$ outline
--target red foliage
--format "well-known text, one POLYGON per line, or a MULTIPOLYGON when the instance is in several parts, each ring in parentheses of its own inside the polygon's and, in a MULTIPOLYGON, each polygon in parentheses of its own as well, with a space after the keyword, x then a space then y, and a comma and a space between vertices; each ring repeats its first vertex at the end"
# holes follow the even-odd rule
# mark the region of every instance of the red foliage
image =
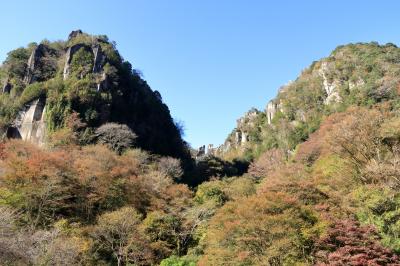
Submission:
POLYGON ((320 155, 324 154, 327 150, 327 138, 332 129, 336 124, 340 123, 346 115, 346 113, 336 113, 326 118, 319 128, 319 130, 310 135, 309 139, 300 145, 295 158, 297 160, 306 163, 310 165, 319 158, 320 155))
POLYGON ((379 241, 379 237, 372 226, 362 226, 357 222, 353 220, 344 220, 342 221, 336 221, 332 228, 329 229, 327 235, 319 240, 316 244, 316 265, 322 266, 327 265, 337 266, 342 265, 352 265, 356 266, 367 265, 375 266, 382 265, 400 265, 399 261, 400 257, 395 254, 390 250, 382 246, 379 241))

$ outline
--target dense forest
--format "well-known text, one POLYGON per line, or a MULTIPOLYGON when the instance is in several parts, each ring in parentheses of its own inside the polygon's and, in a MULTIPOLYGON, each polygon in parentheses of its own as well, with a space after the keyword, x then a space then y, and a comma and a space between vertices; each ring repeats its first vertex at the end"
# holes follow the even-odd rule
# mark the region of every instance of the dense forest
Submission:
POLYGON ((243 118, 224 144, 210 154, 196 154, 182 138, 182 127, 173 120, 159 92, 152 90, 137 71, 116 51, 116 45, 105 36, 94 36, 75 30, 66 41, 33 43, 10 52, 0 68, 2 90, 0 97, 0 265, 150 265, 173 266, 220 265, 400 265, 400 49, 393 44, 362 43, 340 46, 328 57, 314 63, 303 71, 296 80, 282 87, 265 111, 252 110, 243 118))

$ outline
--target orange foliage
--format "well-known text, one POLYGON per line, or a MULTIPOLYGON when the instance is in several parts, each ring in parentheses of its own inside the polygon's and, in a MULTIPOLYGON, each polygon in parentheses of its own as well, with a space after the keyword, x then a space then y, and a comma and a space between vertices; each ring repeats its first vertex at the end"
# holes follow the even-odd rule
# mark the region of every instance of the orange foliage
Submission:
MULTIPOLYGON (((100 145, 80 147, 69 146, 69 149, 59 149, 47 150, 23 141, 11 140, 1 146, 3 160, 0 161, 2 172, 0 176, 0 181, 4 180, 10 190, 25 194, 27 201, 32 203, 31 199, 36 199, 35 193, 47 193, 46 199, 52 202, 56 198, 62 201, 69 201, 62 204, 57 204, 61 209, 56 212, 54 203, 45 203, 53 208, 49 211, 61 216, 76 215, 91 220, 100 212, 130 204, 143 214, 150 210, 165 209, 169 203, 169 209, 177 213, 191 202, 192 194, 187 186, 167 183, 167 187, 157 188, 149 176, 160 174, 156 172, 147 173, 147 168, 143 166, 143 153, 129 153, 120 156, 106 147, 100 145)), ((35 207, 28 207, 35 213, 40 207, 44 195, 39 195, 35 207)))
POLYGON ((271 149, 262 154, 255 162, 251 163, 249 167, 248 173, 254 177, 258 177, 259 178, 267 176, 269 174, 280 167, 284 166, 285 160, 285 154, 283 150, 279 149, 271 149))
POLYGON ((297 152, 295 156, 295 160, 311 165, 313 163, 321 156, 329 152, 329 147, 327 141, 328 136, 334 126, 338 124, 346 117, 346 113, 335 113, 326 118, 317 131, 310 135, 309 139, 301 144, 300 144, 297 152))
POLYGON ((224 205, 210 221, 206 242, 205 256, 201 258, 199 265, 262 265, 266 264, 273 265, 292 265, 296 262, 307 262, 307 254, 311 254, 311 249, 305 244, 308 240, 306 238, 314 238, 310 235, 305 237, 300 229, 307 231, 313 227, 315 219, 314 215, 311 211, 304 208, 298 204, 296 199, 285 193, 281 192, 272 192, 270 193, 254 196, 224 205))

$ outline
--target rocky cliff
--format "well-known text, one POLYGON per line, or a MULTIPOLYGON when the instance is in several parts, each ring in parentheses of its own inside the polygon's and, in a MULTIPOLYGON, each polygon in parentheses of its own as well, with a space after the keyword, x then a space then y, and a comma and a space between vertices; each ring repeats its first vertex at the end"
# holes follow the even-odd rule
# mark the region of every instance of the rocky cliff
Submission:
POLYGON ((80 126, 75 129, 81 143, 91 143, 93 139, 93 132, 100 126, 108 122, 115 122, 128 125, 138 137, 136 145, 152 152, 179 157, 186 156, 186 146, 180 135, 180 129, 176 127, 168 108, 162 101, 161 93, 153 91, 133 68, 129 62, 124 61, 116 49, 115 44, 109 41, 106 36, 93 36, 79 30, 71 32, 66 41, 34 43, 25 48, 20 48, 9 53, 7 58, 0 68, 0 79, 2 86, 0 97, 0 126, 3 137, 20 138, 42 145, 46 144, 46 136, 56 131, 69 126, 69 121, 72 115, 77 113, 80 126))
POLYGON ((343 110, 352 105, 371 106, 376 103, 394 99, 398 92, 400 77, 400 49, 392 44, 380 45, 376 43, 356 43, 337 47, 328 57, 315 62, 301 73, 297 79, 280 88, 276 97, 267 103, 265 110, 249 115, 239 120, 236 127, 219 149, 221 155, 226 155, 232 152, 239 153, 250 158, 256 156, 264 150, 276 147, 282 148, 289 151, 295 148, 298 143, 307 139, 308 135, 317 129, 322 117, 331 113, 343 110))

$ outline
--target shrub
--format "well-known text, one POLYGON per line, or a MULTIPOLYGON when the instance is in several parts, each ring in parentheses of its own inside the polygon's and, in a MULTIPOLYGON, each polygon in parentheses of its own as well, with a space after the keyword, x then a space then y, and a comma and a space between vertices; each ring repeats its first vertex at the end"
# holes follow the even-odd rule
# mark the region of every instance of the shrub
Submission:
POLYGON ((111 254, 118 265, 126 264, 143 265, 148 265, 152 263, 153 255, 148 243, 138 228, 142 217, 131 207, 125 207, 116 211, 103 214, 98 219, 98 223, 93 229, 92 236, 95 242, 95 247, 98 247, 97 252, 103 252, 111 254))
POLYGON ((356 190, 353 194, 358 209, 357 213, 357 217, 362 223, 374 225, 382 239, 381 241, 383 245, 392 249, 400 253, 400 193, 391 190, 387 188, 369 186, 367 187, 362 187, 356 190))
POLYGON ((160 266, 196 266, 197 260, 192 258, 182 257, 172 256, 170 257, 165 259, 161 261, 160 266))
POLYGON ((180 180, 183 174, 183 171, 181 167, 181 163, 179 159, 174 158, 170 157, 164 157, 160 158, 157 165, 158 171, 159 171, 164 174, 169 176, 176 181, 180 180))
POLYGON ((95 132, 97 139, 98 143, 103 144, 120 154, 127 149, 133 146, 134 142, 137 137, 135 133, 127 126, 122 124, 112 123, 106 123, 98 128, 95 132))
POLYGON ((268 193, 247 198, 225 204, 211 220, 205 241, 206 246, 204 254, 199 263, 201 265, 294 265, 298 263, 311 263, 311 253, 313 245, 313 240, 318 234, 315 228, 318 221, 315 213, 297 204, 289 195, 282 193, 268 193))
POLYGON ((250 164, 249 170, 248 173, 254 177, 259 178, 265 177, 272 172, 280 167, 284 166, 285 159, 285 155, 283 151, 280 149, 273 149, 267 151, 260 156, 256 161, 250 164))
POLYGON ((379 238, 374 229, 369 226, 361 226, 353 220, 345 220, 341 221, 336 221, 332 227, 328 231, 326 235, 316 242, 316 264, 321 266, 326 265, 396 265, 400 258, 388 249, 383 247, 379 242, 379 238))

